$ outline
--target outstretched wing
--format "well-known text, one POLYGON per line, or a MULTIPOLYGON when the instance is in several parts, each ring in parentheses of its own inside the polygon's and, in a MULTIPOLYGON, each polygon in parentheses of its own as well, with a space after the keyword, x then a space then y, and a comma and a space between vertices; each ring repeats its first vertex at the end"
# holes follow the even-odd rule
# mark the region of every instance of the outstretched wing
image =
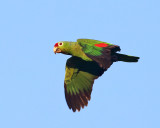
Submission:
POLYGON ((114 53, 118 51, 120 51, 120 47, 116 45, 111 44, 109 43, 96 40, 88 39, 78 39, 77 41, 82 48, 83 52, 90 58, 94 61, 96 61, 100 66, 101 67, 106 70, 107 70, 114 61, 118 61, 117 60, 116 56, 114 56, 114 53))
POLYGON ((65 95, 66 101, 70 109, 71 109, 75 112, 76 110, 80 111, 81 107, 83 108, 88 105, 88 102, 91 98, 92 87, 95 79, 102 75, 104 72, 105 71, 101 68, 99 66, 96 62, 92 61, 85 61, 80 58, 76 57, 72 57, 67 60, 66 66, 65 81, 64 80, 65 95))

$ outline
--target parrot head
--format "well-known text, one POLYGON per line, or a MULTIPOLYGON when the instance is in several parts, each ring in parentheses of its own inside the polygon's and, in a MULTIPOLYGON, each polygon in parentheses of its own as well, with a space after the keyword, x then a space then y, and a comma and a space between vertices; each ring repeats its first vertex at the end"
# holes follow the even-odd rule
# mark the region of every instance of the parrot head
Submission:
POLYGON ((58 53, 68 54, 68 52, 70 48, 70 43, 66 41, 60 41, 62 42, 57 42, 54 46, 53 50, 55 54, 58 53))

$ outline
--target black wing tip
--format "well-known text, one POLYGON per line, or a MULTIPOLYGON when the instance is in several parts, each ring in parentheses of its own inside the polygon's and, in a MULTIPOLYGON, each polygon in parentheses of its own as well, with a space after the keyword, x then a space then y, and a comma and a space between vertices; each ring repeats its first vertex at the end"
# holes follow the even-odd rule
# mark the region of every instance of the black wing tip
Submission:
POLYGON ((79 94, 74 95, 76 94, 74 94, 70 95, 72 94, 68 93, 67 94, 66 85, 64 82, 65 92, 65 97, 67 104, 69 108, 70 109, 74 112, 78 111, 79 113, 82 108, 83 110, 83 108, 88 106, 88 101, 90 101, 91 97, 91 93, 92 89, 88 92, 85 90, 84 89, 82 93, 79 89, 79 94))

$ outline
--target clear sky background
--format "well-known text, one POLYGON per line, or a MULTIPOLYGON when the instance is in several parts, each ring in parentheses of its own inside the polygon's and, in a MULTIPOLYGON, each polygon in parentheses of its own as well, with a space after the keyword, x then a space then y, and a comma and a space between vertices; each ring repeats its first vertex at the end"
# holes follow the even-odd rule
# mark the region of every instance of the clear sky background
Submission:
POLYGON ((1 0, 0 3, 0 128, 160 128, 160 84, 159 80, 160 76, 159 70, 160 62, 159 58, 160 40, 160 4, 159 0, 43 0, 1 0), (53 50, 54 44, 59 41, 75 41, 79 38, 87 38, 101 40, 121 46, 121 53, 124 53, 141 57, 139 63, 126 63, 122 62, 114 63, 111 67, 103 76, 96 80, 93 87, 92 98, 87 107, 79 112, 73 113, 68 107, 65 100, 64 91, 64 86, 65 64, 68 56, 60 54, 54 55, 53 50))

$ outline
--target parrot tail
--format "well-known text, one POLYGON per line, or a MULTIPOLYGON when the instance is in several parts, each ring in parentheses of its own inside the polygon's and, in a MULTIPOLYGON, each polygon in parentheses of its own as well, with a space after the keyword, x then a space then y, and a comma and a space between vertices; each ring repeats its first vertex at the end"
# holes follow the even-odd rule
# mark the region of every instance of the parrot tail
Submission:
POLYGON ((131 62, 138 62, 139 57, 132 56, 123 54, 115 53, 116 57, 117 55, 118 61, 131 62))

